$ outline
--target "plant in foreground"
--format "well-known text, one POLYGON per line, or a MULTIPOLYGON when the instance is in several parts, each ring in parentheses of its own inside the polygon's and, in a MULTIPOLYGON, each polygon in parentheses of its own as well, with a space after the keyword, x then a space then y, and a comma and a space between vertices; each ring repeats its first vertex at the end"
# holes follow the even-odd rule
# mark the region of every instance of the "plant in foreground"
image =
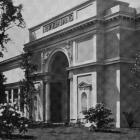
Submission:
POLYGON ((0 133, 3 133, 8 135, 8 136, 12 134, 15 130, 18 130, 19 133, 26 134, 24 133, 28 131, 28 119, 24 117, 22 117, 20 113, 15 109, 15 107, 10 104, 6 103, 8 104, 1 104, 0 107, 0 133))
MULTIPOLYGON (((114 122, 114 119, 109 116, 112 115, 111 110, 105 107, 104 104, 100 103, 99 103, 97 104, 95 105, 97 106, 88 109, 88 110, 83 112, 84 116, 85 114, 85 119, 92 124, 94 124, 93 127, 96 128, 94 127, 99 128, 109 128, 111 127, 113 122, 114 122)), ((92 125, 91 126, 92 128, 92 125)))

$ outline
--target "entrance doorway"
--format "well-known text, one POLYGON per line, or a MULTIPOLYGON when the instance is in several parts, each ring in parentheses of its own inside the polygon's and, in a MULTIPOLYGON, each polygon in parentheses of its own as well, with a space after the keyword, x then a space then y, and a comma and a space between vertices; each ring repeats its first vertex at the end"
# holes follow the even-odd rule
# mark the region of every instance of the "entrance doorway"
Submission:
POLYGON ((69 121, 70 111, 70 95, 69 90, 70 92, 69 86, 68 73, 66 69, 69 66, 67 58, 63 52, 56 52, 52 58, 52 61, 50 63, 49 71, 51 75, 50 92, 50 121, 54 123, 65 122, 65 121, 69 121))

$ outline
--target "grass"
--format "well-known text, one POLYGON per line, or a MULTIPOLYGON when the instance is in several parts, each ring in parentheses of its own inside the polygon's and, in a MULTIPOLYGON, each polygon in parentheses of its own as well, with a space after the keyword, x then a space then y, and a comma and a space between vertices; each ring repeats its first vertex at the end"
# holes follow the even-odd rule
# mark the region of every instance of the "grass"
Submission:
MULTIPOLYGON (((86 128, 70 127, 55 127, 53 128, 41 128, 29 129, 29 132, 25 135, 27 135, 26 137, 30 138, 27 140, 140 140, 140 129, 118 129, 113 132, 114 133, 110 132, 91 132, 87 129, 86 128), (121 132, 119 133, 115 133, 115 131, 117 132, 121 132), (32 138, 30 137, 31 135, 32 137, 32 138)), ((26 138, 19 138, 13 137, 14 138, 6 139, 1 139, 0 137, 0 140, 12 140, 10 139, 18 140, 22 140, 26 138)))

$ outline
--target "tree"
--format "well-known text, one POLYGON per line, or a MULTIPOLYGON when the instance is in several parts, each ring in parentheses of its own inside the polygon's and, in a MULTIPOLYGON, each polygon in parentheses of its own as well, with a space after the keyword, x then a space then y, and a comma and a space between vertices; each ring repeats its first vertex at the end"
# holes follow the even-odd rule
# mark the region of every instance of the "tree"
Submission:
MULTIPOLYGON (((3 57, 3 52, 5 48, 6 50, 5 44, 7 44, 10 39, 8 32, 8 30, 16 26, 17 27, 25 28, 23 27, 25 27, 25 23, 23 18, 22 15, 21 10, 22 12, 22 6, 21 4, 16 6, 14 4, 12 0, 0 0, 0 57, 3 57)), ((3 83, 4 83, 5 79, 4 75, 0 72, 0 102, 3 102, 5 98, 4 96, 5 91, 5 87, 3 83)))
POLYGON ((5 88, 4 82, 6 81, 5 75, 4 77, 3 73, 0 73, 0 103, 5 103, 6 99, 5 88))
POLYGON ((37 69, 37 65, 33 64, 31 60, 32 54, 31 52, 24 52, 26 53, 22 54, 22 60, 21 65, 20 63, 22 69, 23 69, 25 74, 25 78, 21 81, 21 103, 23 107, 25 105, 27 110, 29 113, 29 118, 32 119, 32 106, 33 102, 32 104, 33 100, 32 98, 33 96, 34 91, 35 93, 34 81, 34 77, 32 76, 33 72, 35 72, 37 69))
POLYGON ((22 15, 21 10, 22 12, 22 6, 21 4, 16 6, 14 5, 13 0, 0 0, 0 46, 1 50, 0 53, 0 57, 3 57, 3 50, 6 49, 5 44, 7 44, 10 39, 8 32, 8 30, 16 26, 17 27, 25 28, 23 27, 25 27, 25 23, 23 18, 22 15))

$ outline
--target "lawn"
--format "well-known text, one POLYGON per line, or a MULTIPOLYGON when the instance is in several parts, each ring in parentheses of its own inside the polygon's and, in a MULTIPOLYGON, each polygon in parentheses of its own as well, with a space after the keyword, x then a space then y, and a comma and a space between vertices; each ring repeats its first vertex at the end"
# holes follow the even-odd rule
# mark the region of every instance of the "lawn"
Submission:
MULTIPOLYGON (((121 133, 117 133, 101 132, 91 132, 87 129, 86 128, 64 127, 55 127, 53 128, 41 128, 29 129, 29 131, 26 135, 35 137, 33 138, 28 138, 28 140, 140 140, 140 129, 119 129, 115 131, 119 131, 121 133)), ((21 138, 14 138, 12 139, 19 140, 24 140, 21 138)), ((1 140, 11 140, 9 139, 0 139, 1 140)))

